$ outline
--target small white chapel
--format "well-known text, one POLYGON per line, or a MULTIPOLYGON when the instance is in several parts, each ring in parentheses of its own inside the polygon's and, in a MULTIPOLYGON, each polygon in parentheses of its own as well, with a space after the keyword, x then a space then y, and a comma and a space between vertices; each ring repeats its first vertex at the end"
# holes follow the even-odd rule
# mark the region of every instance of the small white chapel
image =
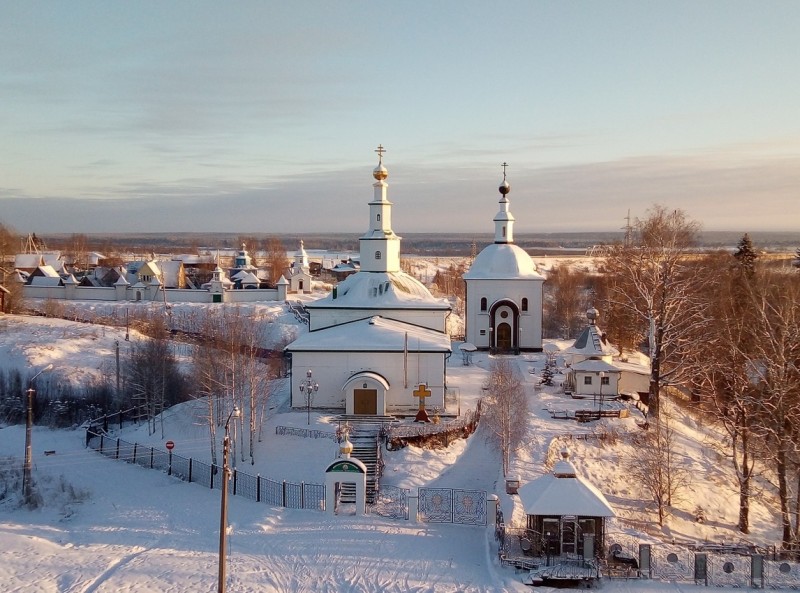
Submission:
POLYGON ((512 353, 517 354, 521 351, 542 351, 542 312, 544 275, 539 274, 530 255, 513 242, 513 226, 515 219, 510 210, 509 194, 511 189, 507 181, 504 162, 503 183, 498 187, 501 195, 499 212, 494 216, 495 230, 494 243, 487 246, 479 253, 463 277, 466 285, 465 312, 465 341, 474 345, 477 349, 500 353, 512 353))
POLYGON ((446 412, 446 363, 451 353, 451 341, 446 329, 446 319, 452 309, 446 300, 434 298, 423 284, 400 269, 401 238, 394 233, 391 222, 392 204, 387 197, 388 171, 381 161, 385 148, 378 146, 379 163, 373 172, 373 197, 369 204, 369 223, 367 232, 359 239, 360 270, 339 283, 327 297, 307 303, 309 331, 284 348, 291 360, 292 407, 337 409, 349 414, 380 415, 413 415, 423 401, 426 409, 446 412), (299 386, 306 381, 309 369, 318 388, 309 399, 299 386))

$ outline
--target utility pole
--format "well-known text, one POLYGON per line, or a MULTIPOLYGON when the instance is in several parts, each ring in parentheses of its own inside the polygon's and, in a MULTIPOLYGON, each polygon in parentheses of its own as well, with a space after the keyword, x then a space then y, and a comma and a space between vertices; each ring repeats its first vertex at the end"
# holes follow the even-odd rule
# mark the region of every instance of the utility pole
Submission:
POLYGON ((32 463, 32 436, 33 414, 33 406, 35 391, 33 384, 36 378, 44 372, 52 369, 54 364, 49 364, 33 376, 29 381, 27 392, 26 438, 25 445, 25 454, 23 472, 23 492, 24 504, 30 508, 33 502, 32 463))

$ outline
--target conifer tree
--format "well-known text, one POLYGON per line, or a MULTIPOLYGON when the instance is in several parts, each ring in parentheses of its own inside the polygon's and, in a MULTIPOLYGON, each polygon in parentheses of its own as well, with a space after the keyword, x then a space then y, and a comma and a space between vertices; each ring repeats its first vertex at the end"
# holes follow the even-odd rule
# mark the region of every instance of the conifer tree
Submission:
POLYGON ((742 270, 749 276, 753 275, 756 260, 758 256, 753 247, 749 234, 745 233, 739 242, 734 256, 742 270))

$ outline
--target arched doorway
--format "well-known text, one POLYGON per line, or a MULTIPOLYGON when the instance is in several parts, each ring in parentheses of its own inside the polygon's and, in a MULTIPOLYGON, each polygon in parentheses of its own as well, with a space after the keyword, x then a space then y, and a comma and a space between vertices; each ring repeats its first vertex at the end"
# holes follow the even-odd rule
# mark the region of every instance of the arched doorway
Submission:
POLYGON ((389 390, 389 383, 384 377, 377 373, 369 371, 363 371, 355 374, 346 381, 343 387, 345 398, 345 414, 374 415, 384 415, 386 411, 386 397, 389 390))
POLYGON ((493 335, 491 341, 490 348, 495 351, 501 353, 519 353, 518 337, 519 329, 519 310, 517 306, 513 301, 507 300, 502 300, 493 304, 490 311, 490 327, 493 335))

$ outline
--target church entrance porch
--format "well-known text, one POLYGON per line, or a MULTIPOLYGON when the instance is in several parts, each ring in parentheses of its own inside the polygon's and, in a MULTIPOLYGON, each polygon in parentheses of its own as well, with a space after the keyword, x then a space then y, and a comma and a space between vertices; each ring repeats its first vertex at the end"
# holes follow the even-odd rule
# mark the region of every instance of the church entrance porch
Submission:
POLYGON ((382 416, 386 414, 386 398, 390 387, 388 381, 381 375, 373 371, 363 371, 357 373, 349 378, 342 387, 345 403, 345 413, 349 415, 382 416))
POLYGON ((353 396, 353 414, 376 415, 377 413, 377 389, 354 389, 353 396))

